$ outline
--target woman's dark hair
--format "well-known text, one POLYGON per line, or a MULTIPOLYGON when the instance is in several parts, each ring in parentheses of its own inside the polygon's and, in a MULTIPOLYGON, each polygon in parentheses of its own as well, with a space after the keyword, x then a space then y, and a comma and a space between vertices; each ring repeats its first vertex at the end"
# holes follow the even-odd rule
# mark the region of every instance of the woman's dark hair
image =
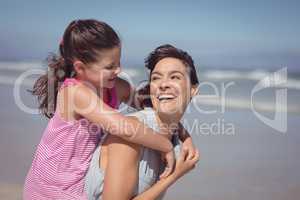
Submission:
MULTIPOLYGON (((145 60, 145 66, 148 70, 149 68, 150 73, 149 77, 151 77, 152 72, 159 61, 165 58, 175 58, 181 60, 185 66, 186 66, 189 73, 189 77, 192 85, 198 85, 199 83, 197 76, 196 70, 194 64, 194 62, 192 58, 188 53, 169 44, 158 46, 154 51, 153 50, 145 60)), ((138 91, 138 95, 140 96, 142 107, 152 107, 152 103, 150 97, 150 87, 149 83, 139 90, 138 91)))
POLYGON ((62 39, 59 45, 59 51, 58 55, 52 54, 47 58, 48 68, 47 73, 39 78, 35 83, 33 87, 32 94, 37 96, 39 103, 39 109, 46 117, 51 118, 56 108, 56 100, 59 87, 62 82, 65 78, 72 77, 75 73, 73 62, 76 58, 86 64, 96 62, 99 55, 99 51, 115 47, 120 46, 120 39, 117 33, 107 24, 103 22, 92 19, 87 19, 85 20, 74 20, 67 26, 62 39))

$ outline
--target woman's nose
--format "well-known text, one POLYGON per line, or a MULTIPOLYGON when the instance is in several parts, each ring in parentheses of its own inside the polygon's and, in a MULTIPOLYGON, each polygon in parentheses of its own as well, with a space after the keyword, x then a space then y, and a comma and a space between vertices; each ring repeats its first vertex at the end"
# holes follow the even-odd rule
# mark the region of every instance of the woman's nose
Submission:
POLYGON ((159 86, 160 89, 163 90, 167 90, 165 89, 169 88, 169 84, 167 80, 162 80, 159 86))

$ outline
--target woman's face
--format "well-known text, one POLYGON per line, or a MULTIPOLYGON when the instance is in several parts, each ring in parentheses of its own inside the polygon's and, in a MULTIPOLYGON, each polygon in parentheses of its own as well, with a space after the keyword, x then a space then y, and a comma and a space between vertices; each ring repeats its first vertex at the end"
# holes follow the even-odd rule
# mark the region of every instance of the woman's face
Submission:
POLYGON ((97 62, 95 62, 88 64, 84 67, 82 69, 80 73, 84 78, 86 80, 94 85, 94 87, 99 88, 113 88, 115 85, 116 80, 117 76, 120 72, 120 60, 121 52, 120 47, 113 47, 115 48, 104 50, 102 50, 99 54, 99 58, 97 62))
POLYGON ((153 106, 154 110, 160 113, 166 114, 172 116, 176 116, 181 117, 183 114, 192 96, 196 94, 197 86, 192 86, 190 80, 188 72, 188 68, 184 65, 182 61, 178 59, 169 57, 161 60, 156 64, 151 74, 150 81, 150 91, 151 99, 153 106))

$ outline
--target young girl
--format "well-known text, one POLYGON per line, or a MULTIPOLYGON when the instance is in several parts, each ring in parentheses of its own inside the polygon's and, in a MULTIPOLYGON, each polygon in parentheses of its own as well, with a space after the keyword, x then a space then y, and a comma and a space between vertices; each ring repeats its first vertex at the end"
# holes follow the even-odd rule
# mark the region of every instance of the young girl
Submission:
POLYGON ((128 98, 129 84, 116 77, 120 71, 121 42, 117 34, 108 24, 94 20, 77 20, 70 23, 64 33, 60 48, 60 55, 51 57, 49 61, 49 70, 46 75, 39 78, 33 87, 33 94, 38 96, 41 111, 47 116, 51 118, 38 146, 30 169, 25 182, 23 199, 87 199, 84 189, 84 179, 93 153, 101 136, 101 130, 116 136, 120 136, 125 140, 161 151, 168 163, 165 173, 166 176, 170 174, 174 163, 174 155, 172 143, 166 138, 135 119, 123 116, 115 110, 119 102, 128 98))

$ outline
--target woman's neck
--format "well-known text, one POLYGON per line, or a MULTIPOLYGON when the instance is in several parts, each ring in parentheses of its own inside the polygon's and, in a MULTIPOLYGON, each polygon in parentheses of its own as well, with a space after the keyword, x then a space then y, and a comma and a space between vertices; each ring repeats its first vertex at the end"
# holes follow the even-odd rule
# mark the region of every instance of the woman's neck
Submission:
POLYGON ((181 117, 175 114, 174 115, 170 115, 162 113, 155 112, 155 116, 161 133, 166 136, 166 137, 170 139, 173 133, 178 129, 181 117))

